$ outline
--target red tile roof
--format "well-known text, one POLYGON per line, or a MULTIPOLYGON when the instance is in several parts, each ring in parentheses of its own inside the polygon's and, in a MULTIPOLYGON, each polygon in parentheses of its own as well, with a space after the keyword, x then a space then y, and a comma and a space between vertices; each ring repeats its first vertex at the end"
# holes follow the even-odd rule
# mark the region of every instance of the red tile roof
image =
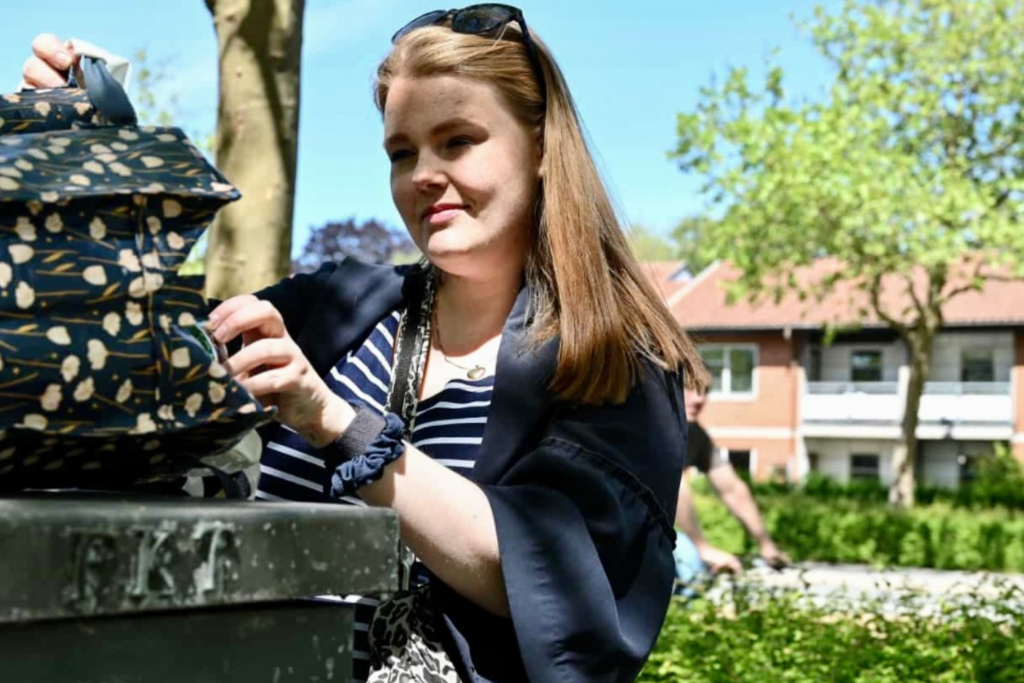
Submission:
POLYGON ((683 261, 641 262, 641 266, 648 278, 655 288, 667 301, 692 279, 683 261))
MULTIPOLYGON (((884 326, 872 312, 863 317, 858 314, 858 309, 869 304, 869 297, 849 282, 839 282, 834 290, 820 301, 812 299, 802 301, 794 294, 788 294, 778 303, 767 301, 755 305, 746 300, 728 304, 725 284, 737 280, 739 271, 729 264, 718 263, 703 271, 685 288, 667 297, 670 308, 684 328, 698 330, 819 328, 828 323, 842 325, 859 324, 866 327, 884 326)), ((954 297, 944 308, 945 325, 950 326, 1024 326, 1024 281, 989 280, 982 290, 965 292, 954 297)), ((910 301, 903 278, 893 276, 883 279, 881 298, 884 309, 896 318, 910 301)), ((797 274, 805 282, 816 282, 840 265, 833 259, 823 259, 797 274)), ((921 273, 916 279, 915 291, 922 291, 925 276, 921 273)))

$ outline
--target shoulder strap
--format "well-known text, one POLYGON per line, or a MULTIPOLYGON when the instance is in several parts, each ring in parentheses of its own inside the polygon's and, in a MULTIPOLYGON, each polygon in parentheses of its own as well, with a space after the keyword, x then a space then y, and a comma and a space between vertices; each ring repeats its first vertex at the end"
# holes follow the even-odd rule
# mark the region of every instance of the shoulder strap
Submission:
MULTIPOLYGON (((430 327, 436 279, 433 268, 429 267, 413 281, 406 309, 400 319, 394 343, 392 380, 388 397, 388 411, 401 417, 405 426, 404 439, 410 442, 414 426, 419 395, 430 343, 430 327)), ((408 590, 415 557, 404 543, 400 543, 399 583, 401 590, 408 590)))
POLYGON ((392 380, 388 398, 388 411, 401 417, 405 425, 405 435, 407 439, 411 436, 414 425, 419 394, 430 344, 430 324, 436 280, 433 268, 427 268, 414 285, 405 311, 401 318, 396 332, 392 380))

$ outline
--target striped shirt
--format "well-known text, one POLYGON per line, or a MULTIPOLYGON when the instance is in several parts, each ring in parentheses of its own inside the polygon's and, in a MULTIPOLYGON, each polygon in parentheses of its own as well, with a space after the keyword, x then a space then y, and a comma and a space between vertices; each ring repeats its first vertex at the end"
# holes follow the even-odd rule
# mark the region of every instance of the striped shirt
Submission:
MULTIPOLYGON (((419 403, 411 443, 438 462, 463 475, 468 475, 474 466, 482 439, 490 404, 494 380, 493 375, 477 380, 452 380, 439 393, 419 403)), ((323 460, 297 433, 279 424, 267 434, 261 462, 256 499, 276 501, 332 502, 324 492, 324 483, 330 479, 323 460)), ((325 377, 326 385, 347 401, 359 401, 384 413, 388 390, 391 382, 394 339, 400 316, 397 310, 382 320, 359 348, 345 355, 325 377)), ((348 595, 329 599, 356 604, 355 628, 352 648, 353 664, 352 681, 364 681, 368 674, 369 664, 368 627, 379 601, 368 596, 348 595)), ((414 565, 414 580, 429 580, 429 574, 422 565, 414 565)), ((356 505, 366 505, 356 496, 342 498, 338 502, 356 505)))

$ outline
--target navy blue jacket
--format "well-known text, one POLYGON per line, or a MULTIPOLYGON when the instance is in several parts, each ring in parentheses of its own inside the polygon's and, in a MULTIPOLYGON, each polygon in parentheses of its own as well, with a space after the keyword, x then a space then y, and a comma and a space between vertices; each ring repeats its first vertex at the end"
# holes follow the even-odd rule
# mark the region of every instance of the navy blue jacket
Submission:
MULTIPOLYGON (((499 352, 492 402, 481 448, 471 477, 487 495, 495 520, 503 573, 512 619, 490 615, 438 581, 437 595, 450 637, 447 645, 467 681, 493 683, 528 680, 533 683, 616 683, 634 680, 653 646, 667 610, 673 579, 674 514, 687 441, 680 375, 650 367, 621 405, 571 406, 556 400, 547 387, 557 360, 557 339, 540 345, 526 343, 527 290, 521 290, 505 326, 499 352)), ((326 265, 314 274, 294 277, 257 294, 280 310, 289 331, 317 371, 324 375, 345 353, 359 345, 385 315, 401 306, 411 285, 410 270, 347 260, 326 265)))

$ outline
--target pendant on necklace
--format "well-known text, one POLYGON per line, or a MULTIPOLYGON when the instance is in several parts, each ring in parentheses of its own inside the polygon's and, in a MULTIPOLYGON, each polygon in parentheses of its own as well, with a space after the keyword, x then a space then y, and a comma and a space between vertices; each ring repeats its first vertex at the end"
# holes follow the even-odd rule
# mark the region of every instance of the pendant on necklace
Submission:
POLYGON ((475 366, 467 371, 467 375, 468 379, 472 380, 476 380, 480 379, 485 375, 486 371, 484 367, 480 365, 475 366))

